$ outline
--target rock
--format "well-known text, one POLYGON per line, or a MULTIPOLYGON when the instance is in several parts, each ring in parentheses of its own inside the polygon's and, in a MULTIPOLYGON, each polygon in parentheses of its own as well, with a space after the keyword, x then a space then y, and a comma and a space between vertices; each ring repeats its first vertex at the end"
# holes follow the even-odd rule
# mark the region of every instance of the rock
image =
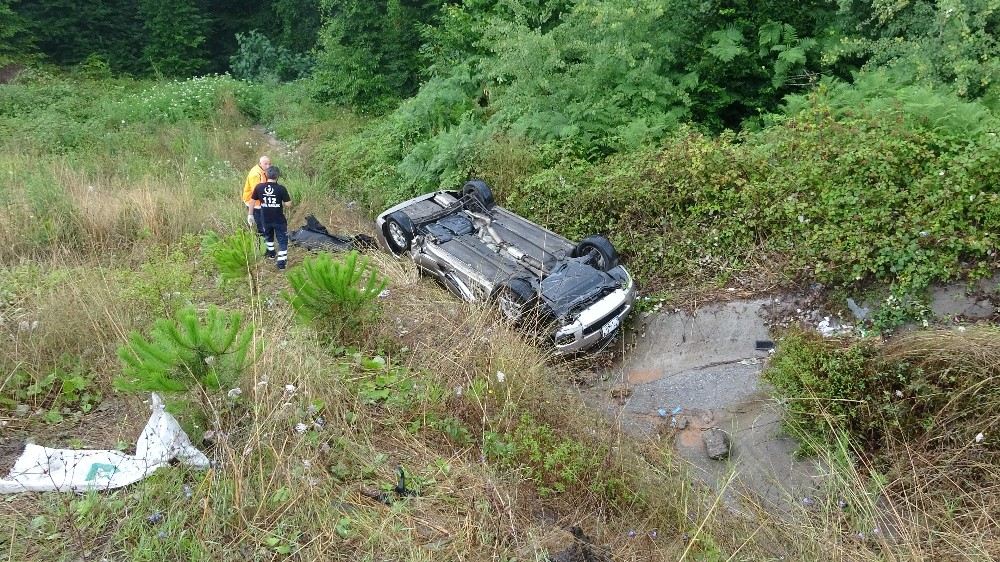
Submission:
POLYGON ((631 396, 633 390, 629 387, 624 385, 620 385, 611 389, 610 392, 611 397, 615 399, 620 405, 623 405, 626 399, 631 396))
POLYGON ((15 416, 21 418, 27 417, 30 413, 30 409, 28 405, 24 404, 18 404, 14 411, 15 416))
POLYGON ((719 428, 711 428, 702 432, 702 437, 705 447, 707 456, 711 459, 716 460, 721 460, 727 458, 730 453, 730 440, 728 434, 719 428))
POLYGON ((612 388, 610 391, 611 396, 615 398, 626 398, 632 395, 632 388, 622 385, 612 388))

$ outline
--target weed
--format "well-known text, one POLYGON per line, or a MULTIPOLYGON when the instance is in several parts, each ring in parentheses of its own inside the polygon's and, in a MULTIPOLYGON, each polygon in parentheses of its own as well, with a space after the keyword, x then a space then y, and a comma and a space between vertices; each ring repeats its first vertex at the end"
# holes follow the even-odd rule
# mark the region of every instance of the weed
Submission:
POLYGON ((65 355, 60 361, 60 365, 36 380, 28 371, 18 370, 11 374, 0 388, 0 407, 13 411, 20 405, 28 405, 30 410, 45 409, 44 420, 51 423, 62 421, 64 414, 73 412, 80 413, 88 413, 102 398, 102 391, 94 382, 92 376, 79 360, 65 355))

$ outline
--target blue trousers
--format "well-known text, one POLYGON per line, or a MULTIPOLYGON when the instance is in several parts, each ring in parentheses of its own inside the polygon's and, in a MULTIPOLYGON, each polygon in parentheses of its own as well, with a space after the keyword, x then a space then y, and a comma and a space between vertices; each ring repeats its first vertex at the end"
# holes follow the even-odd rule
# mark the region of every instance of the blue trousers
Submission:
POLYGON ((275 242, 277 242, 277 262, 284 263, 287 259, 288 238, 287 231, 287 222, 281 222, 279 223, 270 223, 264 224, 262 228, 266 246, 269 255, 275 251, 275 242))
POLYGON ((263 216, 260 208, 256 208, 252 211, 258 235, 262 237, 264 236, 263 216))

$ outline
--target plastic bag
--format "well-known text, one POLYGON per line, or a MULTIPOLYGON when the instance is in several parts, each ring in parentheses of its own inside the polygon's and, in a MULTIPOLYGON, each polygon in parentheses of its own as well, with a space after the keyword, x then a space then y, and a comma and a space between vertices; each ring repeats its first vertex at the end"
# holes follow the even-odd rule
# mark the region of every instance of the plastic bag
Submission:
POLYGON ((175 418, 166 412, 162 400, 154 392, 150 401, 152 413, 136 444, 136 454, 128 455, 114 450, 84 450, 54 449, 28 443, 6 479, 0 479, 0 495, 32 491, 73 491, 77 492, 118 488, 139 481, 176 458, 183 464, 204 469, 210 466, 208 458, 194 446, 175 418))

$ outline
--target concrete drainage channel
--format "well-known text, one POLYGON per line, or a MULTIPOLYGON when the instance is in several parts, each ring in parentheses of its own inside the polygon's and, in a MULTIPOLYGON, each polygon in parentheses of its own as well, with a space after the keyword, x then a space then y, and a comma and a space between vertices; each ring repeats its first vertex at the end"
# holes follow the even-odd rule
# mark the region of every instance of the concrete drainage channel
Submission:
POLYGON ((587 401, 618 421, 625 431, 634 435, 672 439, 676 452, 689 463, 697 477, 720 489, 734 472, 733 482, 727 486, 726 499, 733 500, 745 491, 779 511, 790 500, 810 496, 823 472, 815 461, 795 459, 796 442, 781 433, 780 412, 760 376, 772 348, 767 319, 776 303, 772 298, 711 304, 692 314, 681 312, 656 314, 640 320, 635 335, 635 346, 620 363, 603 374, 603 382, 584 392, 587 401))
MULTIPOLYGON (((737 499, 746 493, 775 512, 788 512, 793 504, 810 501, 828 471, 816 460, 795 458, 796 442, 781 431, 781 409, 760 377, 773 348, 769 327, 797 323, 812 326, 826 336, 851 331, 847 324, 817 311, 818 293, 806 294, 713 303, 692 312, 655 313, 639 320, 633 336, 635 344, 617 364, 594 377, 600 381, 582 392, 587 402, 618 422, 626 432, 639 437, 668 439, 701 480, 719 490, 723 488, 730 507, 738 508, 737 499)), ((954 284, 931 289, 928 311, 935 326, 1000 320, 1000 274, 972 285, 954 284)), ((859 305, 851 300, 849 308, 863 319, 876 304, 859 305)))

